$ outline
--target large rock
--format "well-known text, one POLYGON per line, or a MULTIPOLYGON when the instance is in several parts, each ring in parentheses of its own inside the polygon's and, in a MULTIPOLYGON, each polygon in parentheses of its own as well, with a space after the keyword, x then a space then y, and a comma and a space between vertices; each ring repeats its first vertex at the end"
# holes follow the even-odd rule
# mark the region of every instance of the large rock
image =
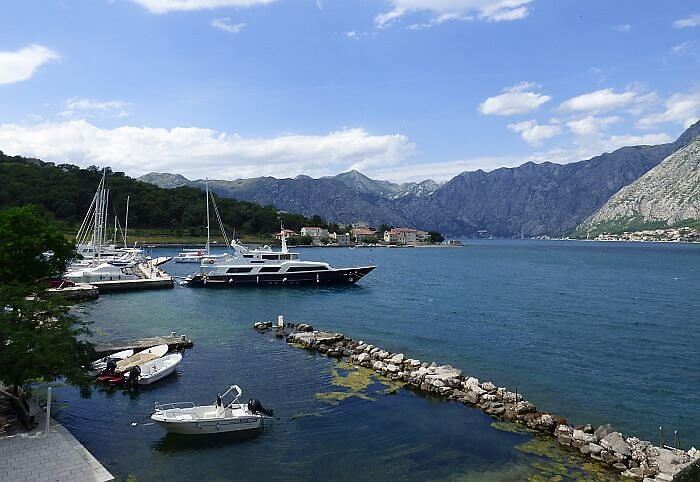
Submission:
POLYGON ((619 454, 629 458, 632 454, 629 446, 619 432, 612 432, 607 435, 600 441, 600 445, 604 448, 610 451, 619 454))
POLYGON ((400 365, 403 363, 404 359, 404 355, 400 353, 395 355, 390 358, 389 357, 388 363, 390 363, 396 365, 400 365))

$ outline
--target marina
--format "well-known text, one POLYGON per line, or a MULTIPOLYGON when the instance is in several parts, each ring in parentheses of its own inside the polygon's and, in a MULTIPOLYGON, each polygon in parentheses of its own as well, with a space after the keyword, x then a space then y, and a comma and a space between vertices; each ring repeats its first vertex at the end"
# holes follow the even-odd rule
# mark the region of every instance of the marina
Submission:
MULTIPOLYGON (((692 302, 673 301, 674 311, 659 311, 658 298, 673 300, 675 291, 698 282, 690 261, 696 255, 693 246, 650 246, 619 248, 618 244, 541 241, 483 241, 463 250, 426 250, 417 260, 410 250, 309 250, 312 258, 339 265, 373 263, 393 269, 380 269, 357 286, 232 291, 176 289, 116 294, 85 305, 83 309, 110 340, 169 332, 173 325, 198 343, 185 368, 150 389, 122 398, 99 392, 86 402, 69 389, 59 391, 68 405, 57 414, 114 474, 166 474, 175 481, 186 466, 190 471, 195 455, 209 461, 210 469, 194 469, 195 476, 210 478, 237 467, 241 479, 271 476, 275 471, 243 468, 245 459, 275 452, 274 463, 301 477, 322 462, 320 454, 352 452, 352 456, 337 456, 333 467, 351 476, 358 457, 369 462, 368 474, 382 478, 393 476, 414 480, 449 476, 455 473, 509 473, 503 480, 524 480, 554 469, 554 461, 567 465, 565 480, 619 480, 619 472, 581 473, 590 456, 561 445, 556 437, 540 438, 493 429, 494 418, 477 406, 458 402, 435 404, 429 401, 440 393, 403 390, 382 394, 393 381, 374 370, 326 356, 310 357, 250 330, 250 319, 276 319, 276 314, 329 329, 331 333, 361 333, 363 339, 421 360, 438 360, 526 395, 533 404, 566 418, 570 426, 615 424, 615 431, 658 443, 659 426, 664 426, 665 444, 675 446, 673 431, 677 429, 684 451, 697 444, 698 426, 674 407, 693 403, 695 383, 662 360, 648 359, 648 349, 692 356, 696 339, 691 322, 692 302), (209 449, 193 451, 192 443, 164 437, 162 428, 142 425, 157 402, 186 400, 198 405, 210 404, 234 369, 239 386, 274 407, 277 419, 266 425, 264 437, 248 435, 225 442, 197 442, 209 449), (109 426, 111 432, 131 437, 147 456, 125 452, 98 428, 109 426), (428 291, 410 292, 396 279, 416 280, 418 275, 428 291), (578 324, 568 323, 574 299, 591 313, 577 313, 578 324), (601 293, 614 290, 621 303, 601 306, 601 293), (425 269, 429 266, 451 266, 457 264, 471 267, 468 272, 425 269), (571 262, 584 267, 580 277, 563 276, 571 262), (664 369, 669 380, 643 377, 642 372, 664 369), (641 381, 644 396, 625 383, 630 375, 641 381), (639 296, 636 313, 628 313, 624 300, 639 296), (534 444, 546 444, 546 456, 531 456, 534 444), (613 343, 599 343, 593 333, 602 329, 613 343), (632 330, 648 342, 625 343, 632 330), (650 275, 655 281, 655 294, 645 289, 650 275), (357 428, 358 417, 372 422, 368 428, 357 428), (97 420, 88 429, 79 416, 97 420), (447 286, 464 286, 458 294, 447 290, 447 286), (449 454, 449 464, 439 461, 439 453, 449 454), (559 367, 546 362, 556 353, 559 367), (619 275, 630 280, 630 285, 620 286, 619 275), (595 282, 586 274, 589 269, 598 273, 595 282), (509 287, 496 295, 492 286, 509 287), (651 388, 662 384, 663 396, 651 388), (114 413, 125 421, 113 424, 114 413), (543 301, 534 303, 535 291, 543 301)), ((165 265, 175 277, 190 271, 186 265, 165 265)), ((156 254, 169 255, 173 250, 159 249, 156 254)), ((113 349, 130 346, 112 342, 113 349)))

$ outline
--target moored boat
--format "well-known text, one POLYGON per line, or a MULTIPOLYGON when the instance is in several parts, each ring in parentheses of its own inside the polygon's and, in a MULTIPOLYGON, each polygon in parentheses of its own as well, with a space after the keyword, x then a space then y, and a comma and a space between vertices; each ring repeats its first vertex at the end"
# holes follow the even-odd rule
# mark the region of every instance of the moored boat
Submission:
POLYGON ((213 405, 202 405, 198 406, 191 402, 183 402, 163 404, 156 403, 154 412, 151 416, 152 420, 158 423, 170 433, 185 434, 189 435, 221 433, 259 429, 264 415, 272 415, 272 411, 264 409, 258 400, 250 400, 247 404, 238 402, 242 393, 240 387, 233 385, 223 395, 219 395, 213 405), (232 398, 230 402, 225 402, 225 398, 232 398))
POLYGON ((168 352, 169 348, 167 344, 162 344, 137 353, 117 363, 114 372, 117 373, 124 373, 128 371, 132 368, 163 356, 168 352))
POLYGON ((125 380, 133 383, 132 374, 136 377, 136 382, 140 385, 148 385, 153 383, 166 377, 174 372, 177 366, 182 360, 183 356, 179 353, 173 353, 147 362, 132 369, 124 375, 125 380))
POLYGON ((343 268, 336 268, 324 262, 308 261, 300 261, 298 253, 287 251, 286 236, 282 236, 282 251, 274 251, 269 248, 250 250, 234 241, 231 245, 234 251, 218 260, 209 260, 201 264, 200 271, 186 278, 186 284, 191 286, 224 287, 287 285, 353 284, 375 269, 374 265, 343 268))
POLYGON ((99 359, 92 363, 88 373, 91 376, 96 376, 106 369, 109 362, 118 362, 133 355, 135 350, 131 349, 128 349, 121 351, 117 352, 99 359))

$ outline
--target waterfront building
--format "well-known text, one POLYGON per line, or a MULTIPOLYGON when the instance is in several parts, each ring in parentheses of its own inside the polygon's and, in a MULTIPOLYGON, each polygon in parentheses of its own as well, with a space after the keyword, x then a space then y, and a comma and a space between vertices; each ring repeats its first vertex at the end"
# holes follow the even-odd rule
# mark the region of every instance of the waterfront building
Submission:
POLYGON ((274 234, 275 239, 279 241, 281 241, 283 237, 287 238, 292 237, 299 236, 299 233, 289 229, 284 229, 279 232, 274 234))
POLYGON ((351 232, 354 239, 356 243, 376 241, 377 232, 370 228, 358 227, 360 228, 353 228, 351 232))
POLYGON ((339 247, 340 246, 350 246, 352 241, 351 235, 348 233, 335 233, 335 232, 330 234, 330 237, 335 240, 339 247))
POLYGON ((301 236, 308 236, 312 238, 321 238, 329 236, 328 230, 324 228, 318 227, 305 227, 307 226, 301 228, 301 236))
POLYGON ((411 228, 393 228, 384 232, 384 242, 391 244, 399 244, 404 245, 411 244, 415 244, 418 240, 417 236, 418 230, 411 228))

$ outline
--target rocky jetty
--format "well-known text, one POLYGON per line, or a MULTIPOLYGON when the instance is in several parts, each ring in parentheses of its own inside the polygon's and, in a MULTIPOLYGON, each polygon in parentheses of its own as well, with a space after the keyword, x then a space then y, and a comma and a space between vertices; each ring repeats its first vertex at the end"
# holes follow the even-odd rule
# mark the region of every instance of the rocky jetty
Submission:
POLYGON ((627 437, 610 426, 570 425, 564 417, 541 411, 519 393, 464 373, 456 367, 411 358, 402 353, 394 353, 379 346, 362 341, 356 341, 340 333, 317 331, 307 324, 287 323, 283 326, 273 326, 272 322, 256 322, 253 327, 260 332, 270 332, 291 344, 335 358, 343 358, 354 364, 370 369, 391 380, 404 382, 409 388, 448 400, 452 400, 477 407, 495 418, 522 424, 533 430, 556 438, 559 444, 573 450, 577 450, 598 462, 609 466, 618 471, 623 477, 646 481, 671 481, 677 473, 692 463, 700 464, 700 452, 694 448, 686 451, 665 446, 659 447, 635 437, 627 437))

